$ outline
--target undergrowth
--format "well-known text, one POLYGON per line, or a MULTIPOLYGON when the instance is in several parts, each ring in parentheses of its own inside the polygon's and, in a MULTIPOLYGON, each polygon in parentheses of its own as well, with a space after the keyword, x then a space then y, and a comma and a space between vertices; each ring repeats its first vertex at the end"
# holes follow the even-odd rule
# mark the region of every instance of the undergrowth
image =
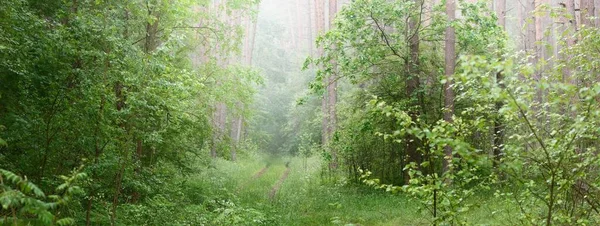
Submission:
MULTIPOLYGON (((199 169, 193 175, 181 178, 169 193, 148 199, 143 205, 124 205, 119 209, 124 212, 123 223, 127 225, 431 225, 431 221, 426 212, 426 207, 402 194, 391 194, 362 185, 351 184, 342 178, 336 176, 324 178, 321 161, 317 156, 306 159, 298 158, 274 158, 255 157, 235 162, 215 159, 211 167, 199 169), (286 164, 290 169, 290 173, 272 198, 269 194, 286 169, 286 164)), ((511 212, 506 203, 494 201, 493 194, 474 197, 468 201, 474 203, 476 207, 469 211, 471 223, 479 225, 504 225, 511 212)))

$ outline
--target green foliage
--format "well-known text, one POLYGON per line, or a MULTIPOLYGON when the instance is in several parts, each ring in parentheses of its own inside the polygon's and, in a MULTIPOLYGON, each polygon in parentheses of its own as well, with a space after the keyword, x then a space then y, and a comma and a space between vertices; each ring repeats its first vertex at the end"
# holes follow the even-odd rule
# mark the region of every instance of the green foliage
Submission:
MULTIPOLYGON (((419 200, 433 216, 433 224, 470 224, 467 214, 473 205, 465 201, 473 197, 477 193, 489 193, 492 187, 497 188, 496 197, 521 208, 517 224, 597 224, 597 153, 597 114, 600 89, 597 84, 597 58, 598 32, 597 28, 585 28, 563 38, 567 40, 578 39, 573 46, 567 41, 562 42, 559 54, 549 59, 509 52, 506 33, 497 24, 497 18, 488 8, 485 2, 471 4, 460 2, 461 17, 450 24, 443 18, 443 5, 435 6, 426 14, 419 14, 419 2, 405 1, 355 1, 340 13, 333 28, 317 41, 326 50, 322 57, 307 59, 305 68, 312 64, 322 67, 309 88, 318 93, 322 90, 325 78, 335 73, 351 83, 338 107, 339 125, 332 147, 340 151, 350 178, 387 191, 406 193, 419 200), (446 25, 456 28, 458 55, 458 62, 452 88, 456 93, 453 121, 449 123, 441 119, 443 111, 440 85, 447 82, 442 76, 441 38, 446 25), (409 20, 428 21, 428 25, 411 31, 409 20), (411 48, 411 33, 420 36, 418 54, 411 48), (441 166, 449 157, 445 152, 446 147, 452 149, 452 159, 447 169, 441 166), (504 151, 500 156, 493 156, 497 150, 504 151), (411 146, 416 146, 416 153, 409 152, 411 146), (417 86, 409 84, 417 77, 417 86)), ((538 43, 540 49, 544 43, 538 43)))
POLYGON ((371 108, 375 109, 380 112, 382 117, 394 117, 401 128, 390 134, 378 133, 385 138, 398 143, 404 142, 402 138, 408 134, 425 141, 419 151, 425 158, 420 162, 410 162, 402 169, 408 172, 410 179, 407 185, 401 186, 396 186, 392 184, 381 184, 380 180, 370 178, 372 172, 359 170, 362 182, 380 189, 394 193, 402 192, 410 195, 420 201, 433 217, 434 224, 467 224, 467 218, 465 214, 473 205, 465 201, 475 194, 488 190, 492 178, 486 169, 490 167, 487 159, 483 153, 467 142, 475 126, 458 117, 454 117, 454 122, 448 123, 442 120, 431 126, 413 121, 407 112, 395 108, 376 98, 370 102, 371 108), (443 150, 447 147, 452 147, 454 156, 447 170, 442 172, 440 168, 441 162, 448 159, 443 150))
MULTIPOLYGON (((221 211, 229 209, 230 219, 220 219, 224 222, 236 219, 245 219, 239 224, 245 225, 429 225, 433 223, 428 217, 428 213, 419 211, 419 201, 411 198, 406 194, 393 194, 363 186, 358 186, 342 179, 333 183, 324 183, 320 175, 323 163, 317 155, 304 160, 301 156, 288 159, 270 159, 267 171, 260 177, 254 178, 255 174, 265 166, 265 160, 260 158, 247 158, 234 163, 226 161, 217 161, 215 169, 197 176, 205 180, 191 180, 183 186, 190 187, 189 193, 183 192, 187 195, 194 193, 205 197, 204 208, 195 209, 197 214, 203 217, 206 224, 211 225, 219 216, 221 211), (289 176, 282 185, 274 200, 270 200, 267 194, 285 170, 285 164, 288 160, 291 168, 289 176), (266 221, 262 221, 262 216, 267 217, 266 221), (264 223, 253 223, 260 220, 264 223)), ((498 214, 494 216, 491 212, 504 212, 510 210, 516 210, 517 206, 509 206, 502 204, 488 194, 479 193, 468 199, 463 199, 464 205, 472 206, 464 213, 469 215, 471 223, 498 225, 507 222, 505 216, 498 214)), ((179 212, 187 211, 188 207, 179 212)))
POLYGON ((24 178, 8 170, 0 169, 0 203, 2 207, 0 223, 6 224, 25 225, 33 224, 50 225, 74 225, 75 221, 72 217, 64 214, 61 210, 71 204, 73 198, 80 196, 84 193, 83 189, 76 184, 88 177, 86 174, 81 172, 81 167, 69 176, 60 176, 63 183, 58 186, 55 191, 57 195, 46 195, 38 186, 24 178))
POLYGON ((324 56, 307 61, 321 67, 311 87, 314 92, 321 90, 324 79, 333 73, 351 83, 341 85, 340 93, 341 104, 337 106, 338 126, 335 137, 336 142, 332 142, 331 148, 337 149, 352 173, 352 180, 358 182, 358 168, 368 168, 378 175, 383 182, 393 184, 400 184, 407 181, 406 174, 401 173, 406 161, 407 151, 405 145, 382 138, 375 133, 393 133, 396 129, 397 123, 394 118, 381 117, 367 104, 371 96, 376 96, 398 108, 411 113, 423 123, 432 124, 439 120, 442 112, 438 106, 442 104, 439 73, 442 69, 441 43, 434 40, 441 40, 445 22, 441 14, 443 9, 436 7, 429 13, 432 26, 419 26, 418 31, 409 27, 408 21, 420 18, 422 4, 411 1, 355 1, 343 9, 336 18, 335 26, 319 39, 317 43, 325 49, 324 56), (410 40, 418 32, 432 41, 420 41, 419 52, 414 60, 409 44, 410 40), (417 80, 419 85, 411 88, 411 80, 417 80))
MULTIPOLYGON (((325 50, 324 56, 306 61, 322 67, 310 87, 316 92, 322 89, 323 79, 335 72, 355 86, 345 87, 348 91, 342 94, 343 103, 338 106, 339 127, 332 148, 339 150, 352 172, 353 181, 358 181, 358 168, 370 169, 385 184, 408 184, 410 175, 406 171, 410 162, 418 159, 417 164, 426 164, 416 168, 428 168, 424 175, 436 173, 441 176, 442 147, 449 145, 459 147, 458 154, 481 155, 487 146, 484 141, 493 136, 489 132, 491 124, 479 115, 468 115, 472 111, 470 102, 457 102, 456 111, 462 113, 456 120, 458 124, 445 124, 440 122, 444 109, 440 108, 443 102, 441 89, 446 80, 442 76, 444 62, 442 51, 444 30, 448 23, 445 18, 443 4, 426 8, 418 1, 356 1, 343 9, 336 18, 335 27, 317 41, 325 50), (411 37, 420 37, 417 54, 410 47, 411 37), (407 143, 416 143, 418 153, 411 154, 407 147, 407 143), (416 27, 411 29, 407 22, 411 20, 418 20, 416 27), (382 108, 388 108, 382 116, 382 108), (374 95, 377 103, 372 103, 374 95)), ((505 52, 506 35, 496 24, 497 19, 483 2, 475 4, 461 3, 462 17, 451 24, 457 31, 459 55, 480 54, 496 58, 505 52)), ((489 172, 490 164, 485 164, 481 170, 489 172)))
MULTIPOLYGON (((599 122, 597 106, 600 89, 597 83, 591 82, 597 76, 589 72, 596 67, 583 58, 579 60, 566 59, 557 59, 553 67, 547 67, 543 61, 536 65, 522 63, 528 60, 528 56, 515 56, 505 60, 490 59, 479 56, 474 56, 465 61, 469 64, 462 66, 467 69, 461 79, 467 88, 465 94, 482 99, 486 98, 489 105, 494 101, 500 101, 506 104, 498 113, 507 123, 508 141, 504 147, 506 154, 502 161, 501 173, 507 178, 502 182, 515 188, 507 192, 495 192, 498 197, 513 197, 513 201, 521 208, 520 223, 537 225, 556 222, 560 224, 595 224, 598 218, 594 214, 596 208, 593 184, 598 183, 594 166, 600 161, 595 153, 598 142, 596 129, 599 122), (495 73, 500 70, 506 76, 502 84, 486 81, 482 75, 495 73), (479 84, 474 86, 468 83, 479 84)), ((563 45, 561 49, 563 56, 588 56, 595 53, 588 50, 599 43, 587 41, 598 38, 598 31, 594 27, 580 30, 577 35, 584 41, 572 46, 563 45)))
MULTIPOLYGON (((0 166, 27 176, 42 190, 47 191, 58 187, 61 197, 49 196, 44 198, 68 207, 59 211, 74 219, 54 220, 56 224, 67 224, 75 220, 77 224, 118 224, 129 217, 121 215, 123 204, 147 204, 144 199, 155 200, 169 192, 163 187, 186 177, 194 164, 208 165, 210 161, 205 149, 212 132, 210 121, 215 103, 226 102, 230 107, 240 103, 250 104, 254 94, 254 84, 262 82, 256 70, 236 64, 222 65, 218 59, 239 58, 241 41, 244 33, 242 27, 226 21, 221 13, 242 15, 251 14, 257 1, 251 0, 231 1, 227 12, 221 10, 209 12, 195 9, 211 6, 209 1, 167 0, 104 1, 86 0, 49 2, 22 0, 7 0, 0 3, 0 118, 4 127, 0 128, 0 166), (86 190, 85 197, 70 195, 75 192, 71 181, 56 176, 70 173, 69 169, 77 167, 85 162, 86 168, 82 170, 90 178, 79 185, 86 190), (215 53, 201 58, 195 54, 215 53), (195 26, 202 20, 204 26, 195 26)), ((240 108, 236 113, 250 116, 249 110, 240 108)))
POLYGON ((252 208, 246 208, 237 206, 233 203, 229 201, 222 201, 215 204, 220 206, 213 211, 219 215, 210 223, 217 225, 266 225, 268 222, 268 218, 261 212, 252 208))
MULTIPOLYGON (((423 1, 389 0, 355 0, 341 9, 329 31, 316 39, 324 54, 305 59, 302 72, 298 67, 308 50, 289 51, 287 44, 293 36, 278 16, 259 20, 254 64, 264 70, 258 71, 239 59, 248 54, 242 46, 246 26, 231 18, 256 18, 257 0, 204 1, 141 0, 119 1, 85 0, 63 1, 1 0, 0 5, 0 161, 0 224, 29 225, 366 225, 378 224, 417 225, 519 224, 524 225, 600 225, 600 129, 600 63, 600 29, 586 26, 576 29, 555 23, 546 33, 560 33, 555 49, 543 39, 529 49, 543 49, 544 55, 510 50, 510 40, 485 1, 472 4, 460 0, 460 18, 451 22, 446 20, 444 3, 430 6, 423 1), (323 95, 328 78, 339 77, 336 132, 327 146, 320 145, 322 120, 321 99, 312 94, 323 95), (443 35, 448 25, 456 29, 458 62, 451 82, 444 75, 443 35), (456 94, 452 120, 443 120, 443 83, 452 82, 456 94), (234 124, 231 116, 243 118, 252 132, 236 144, 225 128, 234 124), (222 125, 215 125, 216 105, 228 110, 222 125), (329 168, 333 150, 337 151, 338 169, 329 168), (222 159, 207 156, 210 143, 222 159), (235 150, 241 158, 235 163, 226 160, 235 150), (280 157, 261 157, 260 151, 280 157), (283 154, 300 156, 283 160, 283 154)), ((562 20, 564 10, 541 5, 532 13, 562 20)))

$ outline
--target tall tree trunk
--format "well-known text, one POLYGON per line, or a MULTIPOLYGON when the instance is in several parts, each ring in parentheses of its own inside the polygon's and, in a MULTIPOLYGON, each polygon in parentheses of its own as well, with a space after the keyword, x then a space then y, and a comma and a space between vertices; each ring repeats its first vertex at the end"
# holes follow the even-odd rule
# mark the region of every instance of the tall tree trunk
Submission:
POLYGON ((508 0, 496 0, 495 9, 496 14, 498 18, 498 24, 500 27, 505 28, 506 26, 506 1, 508 0))
POLYGON ((308 41, 309 55, 310 57, 314 57, 314 49, 313 30, 313 15, 314 11, 310 0, 307 1, 308 9, 308 30, 307 28, 308 36, 308 41))
MULTIPOLYGON (((454 92, 452 88, 452 81, 455 70, 456 57, 455 42, 455 32, 454 28, 449 24, 445 32, 445 73, 446 81, 444 85, 444 107, 445 107, 443 117, 445 121, 450 123, 453 121, 454 107, 454 92)), ((446 12, 449 22, 455 21, 455 11, 456 7, 455 0, 446 0, 446 12)), ((447 146, 444 148, 445 156, 445 160, 443 166, 445 172, 448 172, 450 169, 450 165, 452 161, 453 153, 452 147, 447 146)))
MULTIPOLYGON (((124 167, 126 163, 126 158, 125 161, 122 153, 119 160, 120 167, 115 178, 115 187, 113 196, 111 212, 110 215, 111 225, 115 226, 116 222, 117 215, 116 211, 120 194, 121 187, 122 177, 124 173, 124 167)), ((114 89, 116 100, 116 108, 117 112, 121 112, 125 107, 126 97, 123 93, 123 85, 122 81, 117 81, 114 87, 114 89)), ((129 10, 125 8, 125 23, 124 38, 127 40, 129 37, 129 10)), ((126 140, 121 136, 119 136, 118 141, 118 145, 120 149, 124 149, 126 140)), ((127 131, 126 124, 124 121, 120 121, 118 126, 124 131, 127 131)), ((106 64, 109 65, 111 61, 107 60, 106 64)), ((111 52, 109 50, 107 53, 111 52)))
POLYGON ((596 9, 595 10, 594 0, 581 0, 580 7, 582 23, 582 24, 588 27, 593 27, 595 26, 595 22, 593 17, 595 17, 596 9))
POLYGON ((536 15, 534 12, 538 10, 540 5, 544 4, 544 0, 534 0, 533 2, 532 9, 535 11, 530 13, 534 19, 535 23, 535 40, 533 44, 533 47, 535 51, 535 55, 537 60, 539 61, 539 59, 544 59, 544 55, 542 46, 539 42, 543 41, 543 29, 544 31, 543 16, 540 14, 536 15))
MULTIPOLYGON (((100 147, 100 142, 98 138, 99 137, 100 123, 102 119, 102 116, 106 102, 106 99, 104 95, 102 95, 100 104, 98 112, 98 116, 99 116, 96 120, 96 125, 94 133, 94 150, 94 165, 98 165, 100 156, 103 151, 106 144, 102 147, 100 147)), ((90 192, 86 209, 86 226, 91 225, 91 213, 93 205, 94 198, 96 195, 96 189, 92 189, 90 192)), ((110 62, 109 55, 110 50, 105 50, 105 55, 103 73, 104 83, 106 83, 106 79, 108 70, 111 66, 110 62)), ((124 37, 128 37, 128 24, 125 25, 124 37)), ((127 22, 129 18, 129 11, 125 10, 125 21, 127 22)), ((91 179, 96 179, 97 175, 95 170, 92 170, 92 175, 91 179)), ((119 108, 118 104, 116 107, 119 108)), ((117 93, 114 94, 117 95, 117 93)))
POLYGON ((248 49, 248 54, 246 59, 248 61, 246 62, 248 66, 252 66, 253 61, 253 57, 255 42, 257 26, 257 21, 253 21, 252 26, 251 32, 249 37, 250 37, 248 49))
MULTIPOLYGON (((328 101, 327 88, 324 94, 321 105, 323 117, 322 120, 322 145, 325 146, 328 144, 328 101)), ((325 30, 325 19, 324 4, 323 0, 314 0, 315 6, 316 21, 316 25, 317 35, 321 35, 325 30)), ((317 52, 317 56, 319 57, 323 56, 324 51, 323 47, 318 47, 317 52)), ((324 77, 323 82, 325 87, 327 87, 327 81, 324 77)))
MULTIPOLYGON (((335 60, 331 60, 331 64, 333 69, 332 73, 328 77, 328 84, 327 88, 328 98, 328 119, 329 119, 327 132, 328 134, 328 140, 331 141, 335 132, 337 124, 336 106, 337 102, 337 63, 335 60)), ((329 29, 333 29, 334 25, 335 16, 337 12, 337 0, 329 0, 329 29)), ((332 169, 336 169, 338 164, 337 154, 337 150, 332 147, 331 150, 332 159, 331 166, 332 169)))
POLYGON ((302 1, 298 0, 293 2, 295 2, 295 10, 294 14, 295 18, 295 28, 297 32, 296 33, 296 40, 297 38, 296 44, 296 48, 298 49, 302 46, 301 42, 302 43, 304 35, 304 30, 302 25, 303 20, 301 18, 301 10, 302 8, 300 4, 300 2, 302 1))
MULTIPOLYGON (((159 41, 157 36, 158 34, 158 27, 160 20, 160 15, 158 12, 154 12, 152 8, 147 4, 148 16, 153 16, 155 13, 156 20, 146 23, 146 37, 145 41, 144 48, 145 53, 149 55, 158 47, 159 41)), ((136 141, 136 148, 133 159, 135 162, 134 178, 139 179, 143 166, 142 162, 143 152, 143 142, 139 134, 137 135, 136 141)), ((134 189, 132 196, 132 203, 137 203, 140 198, 140 194, 138 190, 134 189)), ((142 132, 137 132, 140 134, 142 132)))
MULTIPOLYGON (((116 176, 116 183, 112 202, 111 217, 111 225, 116 225, 117 214, 116 212, 119 201, 119 197, 121 193, 122 180, 124 175, 125 168, 127 161, 127 157, 123 157, 125 158, 119 160, 120 166, 119 170, 116 176)), ((125 145, 123 143, 121 146, 122 150, 123 149, 125 145)))
MULTIPOLYGON (((410 101, 411 109, 409 113, 412 120, 416 122, 420 114, 420 110, 413 108, 419 104, 419 96, 418 89, 420 88, 419 65, 419 52, 420 42, 419 29, 421 21, 419 19, 421 15, 412 15, 409 19, 408 33, 409 37, 410 60, 406 62, 407 68, 406 94, 410 101)), ((406 148, 406 154, 408 158, 408 162, 415 162, 418 166, 421 161, 421 157, 418 152, 418 148, 420 143, 419 139, 415 136, 410 135, 405 138, 406 148)), ((420 7, 423 7, 423 0, 414 0, 415 4, 414 12, 419 12, 421 11, 420 7)), ((409 183, 410 177, 408 170, 404 172, 405 185, 409 183)))
MULTIPOLYGON (((218 146, 224 141, 225 135, 226 126, 227 118, 227 109, 225 104, 218 99, 215 105, 213 116, 213 130, 211 146, 211 157, 216 158, 218 154, 217 151, 218 146)), ((217 62, 217 66, 224 68, 228 66, 230 62, 229 61, 230 59, 229 52, 218 51, 214 54, 217 62)), ((212 5, 216 12, 227 12, 227 0, 223 0, 221 1, 217 1, 212 5)), ((217 14, 217 18, 225 24, 228 25, 232 25, 231 17, 225 13, 217 14)), ((217 80, 216 86, 222 86, 223 81, 217 80)), ((222 45, 218 43, 217 44, 216 50, 220 50, 222 45)))
MULTIPOLYGON (((536 54, 535 46, 536 36, 536 26, 537 22, 534 14, 535 6, 535 0, 527 0, 523 2, 523 9, 522 16, 524 17, 522 21, 524 22, 523 26, 525 26, 525 33, 523 42, 524 46, 523 49, 529 54, 536 54), (533 24, 529 23, 528 24, 529 20, 533 22, 533 24)), ((530 63, 534 64, 536 60, 536 57, 532 57, 530 60, 530 63)))
MULTIPOLYGON (((120 194, 122 175, 124 172, 125 161, 122 160, 123 156, 119 156, 122 158, 119 161, 120 167, 115 178, 115 190, 113 196, 112 208, 111 213, 111 225, 115 225, 116 221, 117 213, 116 215, 116 210, 118 203, 118 198, 120 194)), ((123 87, 122 82, 118 81, 115 85, 115 95, 117 100, 116 104, 116 108, 118 112, 122 111, 125 105, 125 97, 122 91, 123 87)), ((125 141, 121 136, 118 138, 120 147, 123 148, 125 141)), ((125 122, 119 122, 119 127, 126 131, 125 122)))
MULTIPOLYGON (((139 179, 143 165, 142 167, 142 164, 143 146, 141 138, 137 138, 136 143, 136 149, 134 161, 136 162, 135 167, 134 174, 135 179, 139 179)), ((132 197, 132 203, 137 203, 141 197, 140 193, 136 188, 133 192, 132 197)))
POLYGON ((294 7, 290 4, 287 8, 286 6, 287 24, 288 24, 287 29, 291 38, 289 39, 290 43, 290 47, 295 50, 297 47, 297 32, 295 24, 295 17, 293 12, 292 11, 292 7, 294 7))
MULTIPOLYGON (((579 0, 566 0, 566 2, 567 14, 568 14, 572 17, 570 20, 570 24, 575 30, 573 31, 577 31, 579 26, 580 26, 579 15, 579 4, 577 1, 579 0)), ((569 43, 572 44, 574 43, 569 43)))
POLYGON ((594 23, 596 27, 600 27, 600 0, 595 0, 593 1, 594 9, 594 14, 596 18, 594 21, 594 23))
POLYGON ((231 123, 231 127, 230 136, 232 141, 231 154, 231 160, 236 162, 237 158, 237 149, 238 151, 241 136, 241 132, 243 123, 243 103, 238 101, 237 105, 238 109, 237 116, 235 116, 231 123))
POLYGON ((226 106, 224 103, 220 102, 216 104, 215 112, 213 114, 213 124, 214 128, 213 135, 211 150, 211 157, 216 158, 217 156, 217 148, 221 143, 222 145, 223 140, 225 137, 226 121, 227 119, 226 115, 227 111, 226 106))
MULTIPOLYGON (((503 106, 503 102, 497 101, 495 105, 497 115, 494 120, 493 139, 493 155, 494 159, 493 164, 496 168, 500 162, 504 143, 504 124, 501 117, 499 113, 500 110, 503 106)), ((506 0, 496 0, 495 10, 498 17, 498 25, 504 29, 506 25, 506 0)), ((503 88, 503 71, 496 72, 496 82, 503 88)))
MULTIPOLYGON (((572 46, 573 37, 571 37, 572 33, 576 28, 573 26, 574 20, 569 18, 570 14, 572 17, 574 12, 573 9, 573 0, 563 0, 560 5, 562 6, 566 14, 561 17, 561 22, 562 26, 560 26, 559 34, 563 34, 559 38, 566 38, 566 47, 572 46)), ((563 70, 563 75, 562 82, 570 82, 571 72, 566 66, 563 70)), ((562 61, 567 61, 569 57, 568 54, 564 54, 557 55, 562 61)), ((557 50, 558 54, 562 50, 558 48, 564 48, 563 46, 557 45, 557 50)), ((566 109, 564 109, 562 113, 566 113, 566 109)))

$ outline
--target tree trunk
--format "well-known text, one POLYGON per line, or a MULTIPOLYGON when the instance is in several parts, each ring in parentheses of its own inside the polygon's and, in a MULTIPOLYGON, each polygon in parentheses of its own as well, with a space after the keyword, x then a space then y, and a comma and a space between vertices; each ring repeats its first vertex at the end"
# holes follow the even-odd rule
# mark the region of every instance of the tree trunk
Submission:
MULTIPOLYGON (((136 141, 136 148, 135 159, 136 163, 134 173, 134 178, 139 179, 143 165, 142 167, 142 163, 143 147, 142 141, 139 137, 136 141)), ((140 191, 134 190, 132 196, 132 203, 137 203, 141 197, 141 196, 139 192, 140 191)))
POLYGON ((237 153, 236 153, 239 147, 239 144, 241 136, 241 132, 243 124, 243 103, 239 102, 237 104, 238 108, 237 117, 236 115, 234 119, 231 123, 231 127, 230 136, 232 141, 231 154, 231 160, 236 162, 237 158, 237 153))
MULTIPOLYGON (((495 105, 497 115, 494 120, 493 139, 493 155, 494 159, 493 164, 495 168, 499 165, 501 158, 504 142, 504 124, 501 117, 499 113, 500 110, 503 106, 503 102, 497 101, 495 105)), ((495 10, 498 17, 498 25, 504 29, 506 25, 506 0, 496 0, 495 10)), ((499 87, 504 87, 503 82, 503 71, 496 72, 496 82, 501 86, 499 87)))
MULTIPOLYGON (((146 37, 144 46, 144 50, 146 54, 150 54, 158 48, 159 43, 157 35, 158 31, 158 27, 160 20, 160 15, 158 12, 154 12, 147 4, 148 15, 151 16, 156 13, 156 20, 152 22, 146 22, 146 37)), ((143 142, 139 135, 136 139, 136 148, 133 159, 135 162, 134 178, 139 179, 143 166, 142 162, 143 152, 143 142)), ((138 190, 134 190, 132 196, 132 203, 137 203, 141 196, 138 190)))
POLYGON ((595 28, 596 27, 600 27, 600 0, 595 0, 593 1, 594 9, 594 14, 596 18, 594 21, 595 28))
MULTIPOLYGON (((455 68, 456 59, 455 40, 455 31, 452 26, 448 25, 445 32, 445 73, 446 81, 444 84, 444 113, 443 117, 446 122, 450 123, 454 120, 452 119, 454 112, 454 92, 452 88, 452 79, 454 74, 455 68)), ((456 7, 455 0, 446 0, 446 12, 449 22, 455 21, 455 11, 456 7)), ((445 159, 443 167, 445 172, 448 172, 450 169, 450 165, 452 161, 453 153, 452 147, 446 146, 444 149, 445 155, 445 159)))
POLYGON ((301 18, 301 8, 300 1, 298 0, 296 1, 295 2, 295 10, 294 14, 295 18, 295 25, 294 29, 296 29, 296 49, 300 49, 301 48, 304 35, 304 30, 302 24, 303 20, 301 18))
MULTIPOLYGON (((211 147, 211 157, 214 158, 218 157, 217 149, 220 144, 224 141, 225 135, 226 126, 227 118, 227 109, 225 103, 221 102, 221 100, 217 100, 215 104, 215 110, 213 113, 213 129, 211 147)), ((214 53, 216 58, 217 66, 224 68, 229 64, 230 57, 228 52, 218 51, 214 53)), ((227 0, 217 1, 212 4, 216 12, 227 12, 227 0)), ((225 13, 221 13, 216 17, 226 25, 232 25, 231 18, 225 13)), ((223 81, 217 80, 216 86, 222 86, 223 81)), ((215 50, 221 50, 221 44, 217 43, 215 50)))
POLYGON ((211 157, 216 158, 217 156, 217 149, 218 145, 222 142, 225 136, 226 122, 226 115, 227 111, 226 106, 224 103, 220 102, 216 104, 216 106, 215 111, 213 115, 213 124, 214 128, 213 135, 211 150, 211 157))
MULTIPOLYGON (((120 160, 119 158, 120 167, 115 178, 115 190, 113 196, 112 206, 110 215, 111 225, 115 225, 117 216, 116 211, 118 203, 118 199, 120 195, 122 176, 124 172, 124 168, 126 161, 122 161, 123 156, 122 155, 120 160)), ((117 81, 114 87, 114 89, 116 100, 116 109, 119 113, 125 107, 126 97, 123 93, 123 85, 122 81, 117 81)), ((125 8, 125 23, 124 38, 128 40, 129 34, 129 11, 125 8)), ((126 140, 121 136, 118 139, 121 150, 124 148, 126 140)), ((125 131, 127 130, 125 122, 120 121, 118 126, 125 131)), ((106 64, 110 64, 110 60, 109 62, 108 59, 106 64)))
MULTIPOLYGON (((322 121, 322 146, 326 146, 328 142, 328 96, 326 91, 323 96, 321 107, 323 116, 322 121)), ((321 35, 325 31, 324 4, 323 0, 314 0, 315 6, 316 21, 316 25, 317 35, 321 35)), ((324 51, 322 47, 318 47, 317 52, 317 56, 319 57, 323 56, 324 51)), ((327 80, 323 78, 324 87, 327 87, 327 80)))
POLYGON ((595 10, 594 0, 581 0, 580 7, 582 24, 586 26, 587 27, 593 27, 595 26, 595 22, 593 17, 595 17, 596 9, 595 10))
MULTIPOLYGON (((406 92, 407 98, 410 98, 411 106, 417 106, 419 102, 418 91, 420 87, 419 66, 419 51, 420 44, 419 29, 421 21, 419 21, 420 15, 413 15, 409 20, 408 34, 410 53, 410 59, 407 63, 407 71, 406 92)), ((418 166, 421 162, 420 153, 418 154, 419 140, 416 136, 408 135, 405 140, 406 146, 406 154, 408 158, 408 162, 415 162, 418 166)), ((420 110, 416 110, 412 107, 409 113, 415 123, 420 115, 420 110)), ((414 0, 415 4, 414 12, 419 12, 422 5, 422 0, 414 0)), ((410 178, 408 170, 404 172, 405 184, 409 183, 410 178)))
POLYGON ((313 25, 313 19, 312 17, 313 11, 311 3, 311 0, 309 0, 307 1, 308 9, 308 17, 307 15, 308 21, 308 28, 307 30, 308 34, 307 41, 308 39, 309 56, 312 57, 314 56, 314 51, 313 42, 314 44, 313 37, 313 28, 312 23, 313 25))
POLYGON ((498 19, 498 25, 503 28, 507 27, 506 26, 506 0, 496 0, 495 11, 497 15, 498 19))
MULTIPOLYGON (((331 64, 333 69, 332 73, 329 75, 328 80, 327 92, 328 94, 328 128, 327 130, 328 140, 331 141, 335 132, 337 124, 336 108, 337 98, 337 63, 335 60, 331 60, 331 64)), ((329 0, 329 28, 333 30, 335 16, 337 12, 337 0, 329 0)), ((332 159, 331 166, 332 169, 336 169, 338 164, 337 157, 337 150, 332 147, 331 150, 332 159)))
MULTIPOLYGON (((536 15, 536 13, 532 12, 531 13, 532 17, 534 18, 535 24, 535 40, 532 44, 533 47, 535 51, 535 55, 537 60, 539 61, 539 59, 544 59, 544 57, 543 48, 541 48, 541 44, 536 44, 543 40, 543 29, 544 31, 543 16, 541 15, 536 15)), ((532 10, 536 11, 540 5, 544 3, 544 0, 533 0, 532 10)))
POLYGON ((296 32, 297 32, 295 25, 295 17, 293 12, 292 11, 292 7, 291 5, 287 7, 286 8, 287 12, 286 13, 288 22, 287 20, 288 27, 287 25, 287 30, 289 33, 291 38, 289 39, 290 43, 290 47, 295 50, 297 47, 297 36, 296 32))

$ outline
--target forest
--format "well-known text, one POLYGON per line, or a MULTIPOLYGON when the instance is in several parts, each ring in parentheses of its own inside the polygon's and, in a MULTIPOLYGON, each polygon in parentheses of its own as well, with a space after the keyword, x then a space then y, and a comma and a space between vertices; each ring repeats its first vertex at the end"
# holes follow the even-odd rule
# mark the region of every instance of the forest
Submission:
POLYGON ((0 225, 369 225, 600 225, 600 0, 0 0, 0 225))

